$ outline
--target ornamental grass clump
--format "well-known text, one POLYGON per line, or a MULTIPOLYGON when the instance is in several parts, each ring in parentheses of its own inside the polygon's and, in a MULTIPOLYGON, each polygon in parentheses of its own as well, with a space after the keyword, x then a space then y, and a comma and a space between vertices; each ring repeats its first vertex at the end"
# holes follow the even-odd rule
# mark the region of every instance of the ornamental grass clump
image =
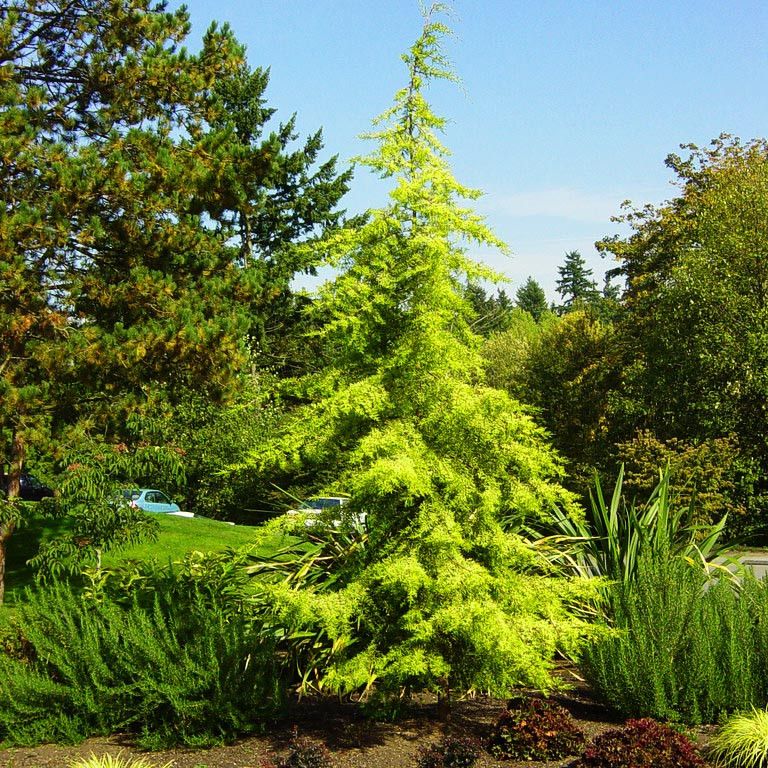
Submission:
POLYGON ((587 746, 579 760, 571 768, 705 768, 706 764, 696 748, 688 738, 669 726, 649 718, 635 720, 628 720, 624 727, 610 730, 598 736, 587 746))
POLYGON ((605 496, 599 478, 595 476, 595 489, 590 494, 590 506, 584 519, 569 515, 556 507, 552 509, 550 519, 543 523, 533 523, 531 529, 534 534, 545 536, 538 541, 552 561, 579 575, 602 577, 612 582, 629 583, 636 578, 641 557, 650 557, 658 561, 673 556, 679 556, 689 562, 701 565, 703 569, 727 573, 723 568, 711 563, 726 554, 731 545, 723 539, 727 516, 710 525, 695 525, 697 516, 695 498, 683 503, 673 491, 669 466, 660 472, 659 481, 645 503, 628 502, 624 490, 624 469, 622 465, 610 499, 605 496))
POLYGON ((124 757, 122 751, 114 755, 107 753, 100 755, 92 753, 86 758, 79 759, 70 763, 68 768, 171 768, 173 761, 166 762, 162 766, 158 766, 143 756, 133 757, 124 757))
POLYGON ((712 739, 709 745, 711 758, 717 766, 729 766, 729 768, 766 768, 768 764, 768 712, 764 709, 754 709, 750 712, 737 714, 729 717, 712 739))
POLYGON ((557 759, 578 753, 583 745, 585 738, 583 733, 567 710, 554 702, 539 698, 510 700, 508 709, 503 713, 493 728, 489 742, 489 750, 496 759, 515 759, 542 760, 557 759))

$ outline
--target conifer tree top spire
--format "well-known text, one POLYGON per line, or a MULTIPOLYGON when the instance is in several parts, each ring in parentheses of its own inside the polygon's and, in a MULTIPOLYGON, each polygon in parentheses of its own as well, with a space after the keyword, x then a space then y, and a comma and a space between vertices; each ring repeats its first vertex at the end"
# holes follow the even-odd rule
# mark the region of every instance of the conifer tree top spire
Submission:
POLYGON ((430 82, 436 79, 458 81, 441 46, 450 29, 435 17, 446 10, 442 3, 427 8, 421 35, 403 56, 408 72, 406 86, 396 92, 393 105, 374 120, 374 130, 363 136, 377 143, 373 151, 356 162, 393 181, 388 206, 370 211, 367 223, 337 234, 327 242, 331 259, 343 272, 322 294, 317 306, 324 320, 331 353, 345 369, 371 370, 392 365, 402 370, 442 370, 463 378, 475 376, 480 366, 473 353, 478 342, 470 328, 471 310, 464 297, 463 283, 468 280, 500 278, 494 271, 468 257, 465 246, 496 248, 506 253, 508 247, 490 231, 483 218, 465 202, 477 199, 481 193, 456 181, 448 162, 449 152, 440 139, 447 120, 434 112, 424 93, 430 82))

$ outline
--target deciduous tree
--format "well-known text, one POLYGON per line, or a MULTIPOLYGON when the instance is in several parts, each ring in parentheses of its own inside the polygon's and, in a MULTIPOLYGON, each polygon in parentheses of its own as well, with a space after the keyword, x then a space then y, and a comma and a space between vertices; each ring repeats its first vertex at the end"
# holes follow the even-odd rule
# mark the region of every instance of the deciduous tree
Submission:
POLYGON ((625 357, 625 385, 620 389, 616 418, 624 420, 627 439, 635 429, 648 429, 661 441, 676 439, 694 443, 737 435, 741 449, 765 467, 768 463, 768 433, 766 416, 768 355, 768 274, 765 256, 768 249, 768 144, 763 140, 743 142, 724 135, 707 149, 688 146, 689 156, 671 155, 666 162, 679 178, 680 194, 664 205, 629 211, 626 218, 634 230, 629 237, 607 239, 600 246, 617 257, 627 282, 625 309, 618 320, 625 357))
POLYGON ((604 466, 611 454, 612 426, 609 421, 611 394, 618 385, 621 373, 619 350, 612 325, 601 321, 588 309, 575 309, 545 327, 528 348, 519 376, 522 401, 537 407, 537 418, 551 435, 554 446, 569 460, 568 485, 586 496, 591 485, 594 468, 604 466))

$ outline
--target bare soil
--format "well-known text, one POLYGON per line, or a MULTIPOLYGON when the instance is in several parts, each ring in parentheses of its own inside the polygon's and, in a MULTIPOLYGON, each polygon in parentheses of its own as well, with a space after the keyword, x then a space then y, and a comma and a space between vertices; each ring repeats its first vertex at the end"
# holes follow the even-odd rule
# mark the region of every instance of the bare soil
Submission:
MULTIPOLYGON (((482 697, 454 702, 448 721, 440 718, 436 701, 425 700, 414 704, 403 718, 394 723, 372 722, 362 717, 356 705, 325 701, 304 701, 295 705, 287 717, 271 726, 265 735, 248 737, 229 745, 203 750, 180 749, 151 753, 143 752, 132 745, 130 736, 122 735, 88 740, 77 746, 45 745, 33 748, 11 748, 0 750, 0 768, 65 768, 78 759, 108 753, 142 757, 158 767, 168 764, 174 768, 260 768, 286 754, 295 727, 300 736, 325 745, 331 753, 334 768, 415 768, 419 750, 439 741, 446 736, 472 736, 485 744, 490 728, 505 709, 506 701, 482 697)), ((552 697, 568 709, 589 738, 622 723, 612 713, 595 700, 584 686, 552 697)), ((575 756, 558 761, 497 761, 485 751, 476 763, 477 768, 565 768, 575 760, 575 756)), ((688 734, 696 741, 706 743, 707 729, 699 729, 688 734)))

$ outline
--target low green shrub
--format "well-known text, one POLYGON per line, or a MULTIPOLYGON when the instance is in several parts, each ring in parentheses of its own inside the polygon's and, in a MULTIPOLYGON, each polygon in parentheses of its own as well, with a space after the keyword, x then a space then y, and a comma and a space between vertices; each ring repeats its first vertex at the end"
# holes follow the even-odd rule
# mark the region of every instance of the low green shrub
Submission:
POLYGON ((210 595, 191 593, 178 601, 160 591, 145 605, 134 599, 122 605, 104 594, 99 601, 85 600, 68 587, 59 585, 31 596, 19 612, 18 629, 25 654, 0 655, 0 740, 10 744, 80 741, 87 736, 129 730, 137 732, 139 743, 151 749, 173 744, 196 746, 216 743, 255 728, 264 717, 273 715, 282 702, 273 641, 256 633, 245 615, 223 609, 210 595))
POLYGON ((692 723, 715 722, 725 713, 764 705, 766 701, 765 679, 768 672, 768 585, 747 577, 739 589, 728 578, 714 579, 700 568, 679 557, 646 557, 640 559, 635 579, 614 584, 609 591, 610 611, 614 618, 614 630, 597 636, 582 657, 582 667, 589 682, 605 701, 625 717, 647 717, 692 723))
POLYGON ((736 714, 727 719, 709 743, 709 752, 716 765, 725 765, 734 768, 766 768, 768 764, 768 712, 764 709, 754 709, 750 712, 736 714))
POLYGON ((554 702, 539 698, 510 700, 508 709, 504 712, 493 727, 489 742, 489 751, 498 759, 511 759, 544 760, 557 759, 580 752, 585 739, 584 734, 566 709, 554 702))
POLYGON ((417 768, 472 768, 480 755, 480 745, 476 740, 470 737, 449 737, 438 743, 426 748, 421 748, 417 760, 417 768))
POLYGON ((624 727, 610 730, 596 737, 585 749, 580 759, 571 768, 704 768, 706 764, 695 747, 689 739, 669 726, 650 719, 628 720, 624 727))

